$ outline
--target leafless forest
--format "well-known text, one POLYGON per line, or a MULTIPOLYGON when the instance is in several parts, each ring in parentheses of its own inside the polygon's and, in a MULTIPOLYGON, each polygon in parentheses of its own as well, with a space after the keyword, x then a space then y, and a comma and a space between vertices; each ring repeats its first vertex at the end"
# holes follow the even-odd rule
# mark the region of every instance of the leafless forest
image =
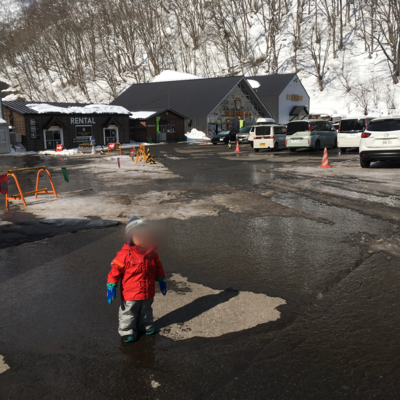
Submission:
MULTIPOLYGON (((400 59, 400 2, 396 0, 211 0, 38 0, 29 6, 23 7, 16 18, 4 20, 0 25, 0 80, 7 82, 20 99, 49 101, 81 99, 91 102, 105 99, 97 94, 105 92, 108 99, 114 98, 130 83, 148 81, 165 69, 175 70, 206 77, 242 74, 258 74, 288 72, 300 72, 313 75, 320 90, 324 90, 329 60, 346 56, 355 42, 362 43, 362 51, 372 59, 378 51, 394 84, 398 83, 400 59)), ((345 63, 342 68, 336 71, 344 87, 348 84, 345 63)))

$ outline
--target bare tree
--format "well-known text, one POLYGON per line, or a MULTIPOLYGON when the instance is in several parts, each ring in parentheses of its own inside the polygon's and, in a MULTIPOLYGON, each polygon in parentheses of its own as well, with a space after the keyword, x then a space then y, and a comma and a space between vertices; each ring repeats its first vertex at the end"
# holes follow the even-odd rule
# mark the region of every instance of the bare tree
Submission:
POLYGON ((331 37, 329 36, 323 46, 321 38, 321 32, 318 25, 314 25, 312 29, 308 44, 305 46, 311 57, 313 61, 313 67, 309 73, 317 78, 318 86, 320 91, 324 91, 324 83, 325 77, 327 73, 327 62, 329 57, 329 53, 331 41, 331 37))

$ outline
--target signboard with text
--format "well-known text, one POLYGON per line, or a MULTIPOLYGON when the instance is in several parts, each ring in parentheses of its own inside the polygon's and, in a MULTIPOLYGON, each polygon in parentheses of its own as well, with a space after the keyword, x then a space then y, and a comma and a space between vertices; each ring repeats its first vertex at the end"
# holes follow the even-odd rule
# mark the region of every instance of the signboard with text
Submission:
POLYGON ((37 139, 39 135, 38 136, 39 130, 38 125, 38 121, 34 119, 30 119, 30 133, 31 139, 37 139))
POLYGON ((298 102, 303 101, 303 96, 297 95, 292 94, 292 95, 287 94, 286 97, 287 100, 294 101, 298 102))

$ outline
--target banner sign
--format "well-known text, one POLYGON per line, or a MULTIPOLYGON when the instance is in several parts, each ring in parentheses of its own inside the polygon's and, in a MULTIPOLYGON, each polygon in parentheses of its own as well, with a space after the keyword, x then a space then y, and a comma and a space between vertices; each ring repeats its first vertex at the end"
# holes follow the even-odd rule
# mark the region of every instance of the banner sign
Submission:
POLYGON ((0 193, 5 195, 8 194, 8 178, 7 174, 2 174, 4 175, 0 175, 0 193))
POLYGON ((69 178, 68 173, 66 167, 62 167, 61 169, 64 179, 67 183, 69 182, 69 178))

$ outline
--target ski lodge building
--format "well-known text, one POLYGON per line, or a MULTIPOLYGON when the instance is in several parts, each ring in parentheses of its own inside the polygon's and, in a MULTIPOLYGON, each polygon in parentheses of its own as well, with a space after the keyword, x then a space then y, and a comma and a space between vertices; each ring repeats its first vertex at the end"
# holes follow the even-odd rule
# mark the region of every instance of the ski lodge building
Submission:
MULTIPOLYGON (((290 120, 302 119, 308 115, 310 99, 296 74, 285 74, 281 75, 257 76, 252 77, 236 76, 213 78, 204 78, 159 82, 133 84, 110 104, 121 106, 138 115, 160 112, 168 110, 185 118, 183 126, 183 132, 177 132, 178 137, 194 128, 209 135, 213 135, 221 131, 255 124, 258 118, 274 118, 277 123, 287 124, 290 120)), ((137 138, 137 124, 131 120, 130 129, 132 138, 137 138)), ((142 120, 142 128, 148 128, 153 127, 154 121, 150 123, 142 120)), ((155 133, 146 133, 142 130, 141 136, 152 137, 155 133)), ((162 129, 168 129, 167 123, 162 129)))

